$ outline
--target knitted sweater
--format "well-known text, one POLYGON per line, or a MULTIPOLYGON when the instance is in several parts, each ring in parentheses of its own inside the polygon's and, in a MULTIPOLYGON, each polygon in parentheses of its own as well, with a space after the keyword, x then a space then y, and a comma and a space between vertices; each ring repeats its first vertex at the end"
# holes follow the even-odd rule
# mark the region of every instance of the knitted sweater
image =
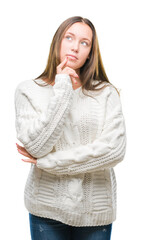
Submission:
MULTIPOLYGON (((94 226, 110 224, 116 219, 116 181, 113 167, 124 159, 126 144, 126 134, 125 123, 120 98, 115 88, 109 83, 105 83, 107 86, 102 90, 96 91, 86 90, 92 97, 86 96, 82 91, 82 86, 73 91, 70 77, 66 74, 57 74, 55 78, 55 84, 42 87, 37 84, 32 80, 27 80, 19 83, 15 91, 15 110, 16 114, 15 125, 17 134, 17 138, 31 155, 37 159, 37 165, 32 164, 29 173, 26 183, 24 193, 24 202, 27 209, 32 214, 57 220, 72 226, 94 226)), ((37 82, 43 84, 44 80, 38 79, 37 82)))

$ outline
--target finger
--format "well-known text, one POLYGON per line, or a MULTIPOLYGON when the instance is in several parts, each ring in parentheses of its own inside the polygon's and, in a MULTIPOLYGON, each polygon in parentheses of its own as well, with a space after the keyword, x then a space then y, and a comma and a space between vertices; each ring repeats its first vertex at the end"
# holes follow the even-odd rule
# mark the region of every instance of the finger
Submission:
POLYGON ((25 149, 25 148, 16 143, 17 148, 22 150, 25 149))
POLYGON ((29 154, 24 147, 21 146, 16 143, 18 152, 23 155, 24 155, 28 157, 32 157, 33 156, 29 154))
POLYGON ((57 68, 61 68, 62 69, 66 64, 68 60, 67 56, 58 66, 57 68))
POLYGON ((77 80, 79 77, 76 73, 72 72, 69 73, 69 74, 74 83, 78 83, 77 82, 76 78, 77 80))
POLYGON ((75 71, 75 70, 69 67, 65 67, 62 71, 62 74, 64 72, 65 73, 66 72, 70 75, 75 78, 79 78, 79 76, 75 71))
POLYGON ((71 77, 73 82, 76 84, 77 84, 77 82, 75 78, 73 77, 71 77))
MULTIPOLYGON (((75 73, 73 72, 69 74, 71 76, 75 79, 75 78, 79 78, 79 76, 75 73)), ((77 80, 75 80, 75 81, 76 81, 77 80)))
POLYGON ((61 72, 62 73, 70 75, 70 76, 75 78, 79 78, 79 76, 75 71, 74 69, 73 71, 73 69, 69 67, 65 67, 61 72))
POLYGON ((27 159, 20 159, 25 162, 30 163, 36 164, 37 162, 37 160, 33 159, 29 159, 31 158, 27 159))
POLYGON ((27 157, 32 157, 27 151, 18 149, 18 152, 23 155, 27 157))
POLYGON ((21 146, 20 145, 16 143, 17 148, 21 148, 21 146))

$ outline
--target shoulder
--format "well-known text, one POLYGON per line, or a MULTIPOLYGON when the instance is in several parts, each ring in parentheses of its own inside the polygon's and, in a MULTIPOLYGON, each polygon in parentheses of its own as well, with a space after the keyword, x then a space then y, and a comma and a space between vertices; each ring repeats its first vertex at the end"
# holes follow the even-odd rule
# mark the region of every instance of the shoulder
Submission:
POLYGON ((120 95, 118 90, 112 83, 104 81, 105 82, 101 82, 97 80, 94 81, 96 82, 92 85, 96 85, 96 86, 95 90, 93 91, 92 89, 91 93, 92 92, 94 96, 98 96, 100 98, 109 98, 110 95, 114 97, 114 96, 118 98, 120 98, 120 95), (98 84, 100 85, 97 86, 97 84, 98 84))
POLYGON ((21 92, 19 93, 23 93, 27 94, 30 93, 30 94, 34 94, 34 92, 39 94, 45 91, 45 89, 47 89, 48 88, 49 90, 49 86, 47 84, 46 86, 44 81, 40 79, 37 80, 31 79, 27 80, 25 80, 21 82, 16 86, 15 90, 15 94, 21 92))
POLYGON ((106 109, 108 107, 113 110, 119 109, 122 109, 122 105, 120 95, 118 90, 113 84, 109 83, 104 83, 103 86, 104 86, 102 90, 99 91, 99 99, 100 99, 102 103, 103 101, 106 109))
POLYGON ((23 105, 28 104, 32 104, 32 107, 33 105, 35 109, 40 109, 46 107, 48 103, 50 98, 52 95, 53 94, 51 88, 53 87, 48 85, 43 86, 42 84, 44 84, 43 81, 38 81, 42 86, 39 85, 35 83, 35 81, 31 79, 32 80, 27 80, 20 82, 17 86, 15 90, 14 98, 15 104, 21 106, 21 104, 23 105))
POLYGON ((115 87, 111 84, 107 86, 105 90, 106 97, 105 98, 106 105, 105 106, 107 110, 109 113, 110 114, 115 112, 121 115, 122 113, 122 104, 120 96, 118 91, 116 87, 115 87))
POLYGON ((120 96, 119 92, 117 88, 111 84, 107 86, 108 96, 110 98, 114 100, 114 99, 119 102, 120 102, 120 96))
POLYGON ((33 86, 35 86, 33 84, 33 80, 25 80, 21 82, 16 86, 15 91, 15 92, 19 91, 23 91, 27 90, 33 86))
POLYGON ((120 95, 116 87, 111 84, 107 84, 107 85, 103 92, 104 95, 103 95, 105 99, 106 102, 106 106, 107 105, 111 106, 112 110, 114 107, 115 109, 119 107, 121 108, 121 102, 120 95))
POLYGON ((103 82, 96 88, 101 96, 104 94, 105 96, 105 93, 108 98, 110 95, 116 96, 114 97, 120 98, 120 95, 118 90, 112 83, 108 82, 104 81, 106 82, 103 82))

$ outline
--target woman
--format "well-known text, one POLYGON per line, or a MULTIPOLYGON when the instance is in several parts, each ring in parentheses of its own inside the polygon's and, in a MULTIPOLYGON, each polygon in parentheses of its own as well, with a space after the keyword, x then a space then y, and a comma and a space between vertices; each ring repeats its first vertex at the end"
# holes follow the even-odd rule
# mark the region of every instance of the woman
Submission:
POLYGON ((111 235, 112 224, 116 217, 116 182, 113 167, 124 159, 126 144, 126 134, 124 118, 122 112, 122 108, 118 92, 108 79, 103 66, 97 39, 96 31, 92 23, 88 19, 80 17, 72 17, 63 22, 55 33, 50 49, 47 65, 43 73, 37 78, 33 80, 24 81, 17 86, 15 93, 16 124, 17 138, 24 146, 17 145, 19 153, 27 157, 26 159, 21 159, 25 162, 31 163, 31 167, 25 188, 24 197, 25 205, 29 213, 30 228, 32 240, 47 239, 56 240, 77 239, 87 240, 92 239, 109 240, 111 235))

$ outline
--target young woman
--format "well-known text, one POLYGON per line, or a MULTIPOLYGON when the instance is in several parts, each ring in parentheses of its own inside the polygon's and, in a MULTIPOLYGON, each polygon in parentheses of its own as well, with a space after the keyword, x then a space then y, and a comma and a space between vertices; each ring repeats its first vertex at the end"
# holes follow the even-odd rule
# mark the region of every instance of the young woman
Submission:
POLYGON ((96 31, 93 25, 88 19, 76 16, 68 19, 62 23, 54 35, 50 50, 47 66, 44 71, 38 78, 21 82, 17 87, 15 93, 16 129, 18 139, 24 146, 17 145, 18 152, 28 158, 22 160, 31 164, 30 170, 26 184, 24 194, 25 205, 29 213, 30 228, 32 240, 47 239, 56 240, 76 240, 80 239, 109 240, 111 235, 112 224, 116 217, 116 182, 113 167, 124 159, 126 144, 126 134, 125 125, 120 98, 117 89, 112 85, 108 79, 103 66, 98 43, 96 31))

